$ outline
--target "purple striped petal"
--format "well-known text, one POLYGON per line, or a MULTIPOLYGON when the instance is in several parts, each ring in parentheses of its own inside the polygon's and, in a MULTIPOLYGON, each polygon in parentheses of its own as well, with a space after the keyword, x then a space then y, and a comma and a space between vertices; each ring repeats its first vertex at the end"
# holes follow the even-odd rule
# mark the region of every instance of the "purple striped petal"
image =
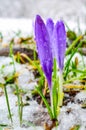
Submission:
POLYGON ((46 22, 46 26, 49 34, 51 44, 50 42, 50 45, 51 49, 53 58, 53 60, 55 56, 53 48, 54 44, 53 46, 53 36, 54 24, 53 20, 50 18, 48 18, 46 22))
POLYGON ((52 53, 50 47, 50 40, 48 32, 46 27, 42 19, 39 15, 36 16, 35 25, 35 35, 37 46, 38 53, 41 65, 46 77, 48 81, 49 86, 51 87, 52 73, 53 62, 52 57, 52 53))
POLYGON ((57 60, 58 66, 60 70, 63 70, 64 64, 64 60, 66 48, 66 34, 65 27, 63 21, 58 21, 55 26, 54 31, 53 37, 54 39, 54 47, 55 55, 57 60))
MULTIPOLYGON (((47 19, 47 21, 46 21, 46 26, 50 37, 50 39, 52 38, 53 30, 54 30, 54 23, 53 20, 50 18, 47 19)), ((52 41, 52 40, 51 40, 52 41)))

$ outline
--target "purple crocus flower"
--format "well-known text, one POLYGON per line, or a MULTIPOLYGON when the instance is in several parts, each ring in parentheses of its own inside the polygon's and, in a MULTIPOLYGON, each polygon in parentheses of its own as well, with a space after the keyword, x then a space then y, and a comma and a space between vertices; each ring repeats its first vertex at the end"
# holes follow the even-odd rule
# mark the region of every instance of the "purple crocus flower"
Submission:
POLYGON ((54 27, 54 23, 53 20, 49 18, 46 22, 46 26, 45 24, 41 17, 38 15, 36 16, 35 25, 35 38, 36 40, 38 53, 41 65, 46 77, 48 81, 49 87, 51 90, 52 79, 52 75, 53 59, 56 58, 57 60, 58 66, 61 72, 62 72, 64 64, 64 59, 66 47, 66 34, 65 27, 63 21, 58 21, 54 27))
POLYGON ((66 34, 65 27, 63 21, 58 21, 55 26, 54 28, 53 35, 54 46, 52 47, 54 47, 55 55, 55 56, 57 60, 58 66, 61 72, 63 70, 64 64, 64 60, 66 48, 66 34))
POLYGON ((49 86, 50 90, 51 89, 52 73, 53 61, 51 47, 50 48, 51 44, 50 36, 49 32, 51 31, 47 30, 47 29, 45 24, 42 19, 39 15, 36 16, 35 25, 35 38, 36 40, 38 53, 41 65, 47 79, 49 86))

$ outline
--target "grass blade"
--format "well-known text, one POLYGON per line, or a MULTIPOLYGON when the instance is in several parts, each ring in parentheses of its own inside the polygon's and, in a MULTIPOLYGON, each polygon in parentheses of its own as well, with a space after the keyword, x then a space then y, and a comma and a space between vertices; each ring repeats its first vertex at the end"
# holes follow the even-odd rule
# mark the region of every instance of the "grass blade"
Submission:
POLYGON ((46 99, 40 90, 39 87, 36 87, 36 88, 38 92, 42 98, 42 99, 44 102, 48 110, 48 112, 50 116, 51 119, 53 119, 53 114, 51 108, 46 99))

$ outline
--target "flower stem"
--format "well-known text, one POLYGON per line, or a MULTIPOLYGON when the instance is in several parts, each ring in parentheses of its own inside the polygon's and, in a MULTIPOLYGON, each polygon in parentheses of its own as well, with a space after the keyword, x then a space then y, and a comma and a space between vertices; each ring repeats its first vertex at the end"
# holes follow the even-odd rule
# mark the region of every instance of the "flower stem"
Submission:
POLYGON ((50 93, 51 107, 53 115, 53 119, 57 119, 57 101, 58 103, 57 96, 57 88, 58 84, 57 86, 58 83, 57 78, 57 68, 56 59, 54 59, 53 73, 53 82, 50 92, 50 93))
POLYGON ((51 109, 53 113, 53 100, 52 89, 50 91, 50 97, 51 109))
POLYGON ((58 106, 62 106, 63 100, 63 77, 61 69, 59 72, 59 81, 58 94, 58 106))
POLYGON ((6 86, 5 84, 4 89, 6 100, 8 110, 10 121, 11 119, 11 124, 13 121, 11 112, 10 107, 8 96, 7 89, 6 90, 6 86))

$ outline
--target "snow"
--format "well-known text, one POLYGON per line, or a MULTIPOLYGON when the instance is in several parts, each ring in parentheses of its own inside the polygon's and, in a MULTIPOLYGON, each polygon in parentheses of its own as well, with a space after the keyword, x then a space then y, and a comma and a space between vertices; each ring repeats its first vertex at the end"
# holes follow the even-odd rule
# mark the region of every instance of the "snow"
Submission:
POLYGON ((28 36, 25 34, 27 34, 31 35, 32 33, 33 28, 32 25, 32 20, 30 19, 26 19, 20 18, 22 19, 17 19, 13 18, 15 19, 3 18, 5 19, 1 18, 0 19, 0 31, 3 32, 1 33, 5 35, 10 34, 10 36, 13 36, 13 33, 11 32, 16 32, 14 34, 18 32, 19 31, 23 32, 22 33, 22 36, 26 36, 24 35, 28 36))
MULTIPOLYGON (((36 84, 36 80, 35 82, 34 76, 31 70, 30 71, 28 70, 26 65, 19 64, 15 62, 16 73, 18 73, 19 74, 17 80, 18 85, 21 89, 26 90, 27 90, 27 95, 30 96, 29 91, 33 89, 34 89, 34 88, 36 84)), ((11 86, 14 84, 9 84, 5 87, 7 87, 7 89, 9 96, 9 101, 11 109, 11 111, 13 115, 13 124, 14 130, 22 130, 27 129, 25 128, 21 128, 19 125, 18 108, 16 105, 17 101, 17 96, 13 94, 14 88, 15 90, 15 84, 13 88, 9 86, 11 86)), ((0 76, 0 83, 4 84, 5 82, 4 77, 7 76, 11 75, 13 73, 14 69, 13 65, 10 63, 12 63, 12 59, 9 57, 0 57, 0 66, 1 72, 0 70, 1 75, 0 76), (2 72, 2 66, 4 66, 2 72)), ((31 101, 27 101, 29 104, 29 106, 25 106, 23 109, 23 120, 28 121, 26 122, 31 121, 31 122, 34 121, 34 117, 33 114, 40 111, 41 109, 37 102, 31 99, 31 101)), ((0 124, 10 124, 10 120, 8 120, 8 113, 7 109, 6 100, 4 95, 0 96, 0 124)), ((37 127, 37 129, 34 125, 34 127, 27 128, 29 130, 33 129, 32 130, 36 129, 43 130, 43 128, 41 127, 37 127)), ((25 103, 25 94, 23 99, 24 101, 25 103)), ((3 92, 2 88, 1 90, 0 88, 0 92, 3 92)))
POLYGON ((76 103, 77 101, 86 102, 86 91, 82 91, 75 96, 75 98, 76 103))
MULTIPOLYGON (((18 75, 17 82, 20 88, 22 89, 26 89, 27 90, 32 89, 30 90, 34 89, 34 87, 38 84, 36 82, 33 74, 32 71, 30 71, 28 70, 26 65, 18 64, 20 63, 15 62, 15 66, 16 72, 18 75)), ((12 63, 11 65, 12 61, 12 58, 8 57, 0 57, 0 71, 1 69, 0 73, 1 73, 0 79, 1 83, 4 83, 5 82, 4 77, 8 76, 13 74, 14 70, 14 67, 12 63)))

